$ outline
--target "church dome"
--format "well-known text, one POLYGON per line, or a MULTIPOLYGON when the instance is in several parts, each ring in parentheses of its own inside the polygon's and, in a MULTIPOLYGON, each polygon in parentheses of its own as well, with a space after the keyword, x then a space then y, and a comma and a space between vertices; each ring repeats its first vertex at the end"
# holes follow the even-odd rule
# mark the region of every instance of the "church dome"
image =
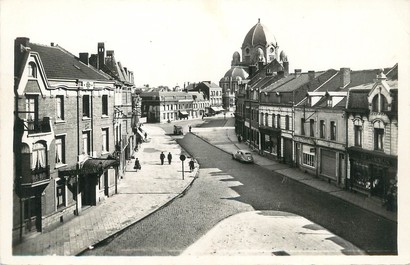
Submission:
POLYGON ((238 77, 239 77, 243 80, 248 78, 249 75, 248 74, 243 68, 239 67, 231 67, 231 69, 230 69, 225 73, 224 78, 224 79, 229 80, 229 78, 233 78, 231 79, 234 80, 238 77))
POLYGON ((254 47, 257 45, 261 45, 265 47, 269 46, 270 45, 277 46, 277 44, 276 40, 274 36, 264 25, 260 23, 260 19, 259 19, 257 24, 250 29, 245 38, 242 45, 242 48, 249 47, 254 47))
POLYGON ((288 61, 286 53, 282 50, 280 54, 280 60, 284 62, 287 61, 288 61))

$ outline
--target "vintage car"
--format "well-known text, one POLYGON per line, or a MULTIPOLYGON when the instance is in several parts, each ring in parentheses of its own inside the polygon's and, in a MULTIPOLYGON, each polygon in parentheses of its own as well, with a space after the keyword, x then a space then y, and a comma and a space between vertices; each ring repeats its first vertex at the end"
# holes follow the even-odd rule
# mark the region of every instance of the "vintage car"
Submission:
POLYGON ((182 126, 174 125, 174 135, 183 135, 183 128, 182 126))
POLYGON ((232 159, 239 160, 237 161, 249 163, 254 163, 254 160, 252 155, 250 151, 244 150, 238 150, 232 153, 232 159))

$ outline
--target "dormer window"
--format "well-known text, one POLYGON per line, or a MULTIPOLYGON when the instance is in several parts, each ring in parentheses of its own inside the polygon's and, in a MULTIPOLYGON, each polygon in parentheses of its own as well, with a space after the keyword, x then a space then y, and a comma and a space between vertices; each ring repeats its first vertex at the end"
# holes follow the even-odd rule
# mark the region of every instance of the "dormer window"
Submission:
POLYGON ((30 62, 28 65, 28 76, 31 77, 36 78, 37 76, 37 72, 36 68, 37 68, 35 63, 34 62, 30 62))
POLYGON ((375 95, 372 101, 372 111, 375 112, 383 112, 388 110, 387 107, 388 105, 387 100, 385 96, 379 93, 380 94, 375 95))
POLYGON ((327 105, 328 107, 332 107, 332 99, 330 96, 327 100, 327 105))

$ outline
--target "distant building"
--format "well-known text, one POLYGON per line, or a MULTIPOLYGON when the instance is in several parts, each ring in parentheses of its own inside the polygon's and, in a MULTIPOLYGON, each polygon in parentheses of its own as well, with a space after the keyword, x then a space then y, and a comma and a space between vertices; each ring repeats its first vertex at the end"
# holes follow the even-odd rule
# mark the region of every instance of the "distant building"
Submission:
POLYGON ((189 92, 190 91, 194 91, 201 92, 203 93, 206 100, 209 100, 209 106, 207 110, 208 114, 209 113, 215 114, 224 111, 223 107, 222 106, 222 88, 210 81, 201 81, 203 82, 189 84, 184 90, 189 92))
POLYGON ((191 92, 177 92, 151 91, 149 92, 142 92, 140 95, 142 102, 142 117, 145 117, 149 123, 158 123, 169 122, 177 120, 193 118, 199 118, 209 106, 209 101, 207 100, 202 92, 195 91, 191 92))

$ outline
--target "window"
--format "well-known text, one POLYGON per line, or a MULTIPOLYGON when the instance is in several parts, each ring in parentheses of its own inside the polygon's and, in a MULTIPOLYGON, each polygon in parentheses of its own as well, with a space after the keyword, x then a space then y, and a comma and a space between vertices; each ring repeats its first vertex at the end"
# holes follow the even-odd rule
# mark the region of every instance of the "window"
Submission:
POLYGON ((61 208, 65 206, 66 206, 66 186, 64 180, 61 179, 56 181, 56 199, 57 209, 61 208))
POLYGON ((330 124, 330 140, 336 140, 336 134, 337 130, 336 123, 335 121, 331 121, 330 124))
POLYGON ((290 128, 289 124, 290 122, 289 115, 286 115, 285 120, 285 129, 288 130, 289 130, 289 126, 290 128))
POLYGON ((26 98, 26 119, 29 121, 35 121, 37 118, 37 97, 35 96, 30 97, 26 98))
POLYGON ((314 119, 310 119, 310 136, 313 137, 315 136, 314 123, 314 119))
POLYGON ((89 156, 90 152, 90 132, 88 131, 84 132, 83 132, 82 136, 83 144, 83 154, 88 154, 89 156))
POLYGON ((375 128, 374 131, 374 149, 377 150, 383 150, 384 134, 384 129, 380 128, 375 128))
POLYGON ((108 95, 103 95, 102 98, 102 115, 107 115, 108 117, 108 95))
POLYGON ((302 162, 304 165, 312 167, 315 167, 315 148, 311 146, 305 145, 303 145, 302 162))
POLYGON ((31 165, 31 169, 36 170, 34 169, 46 168, 47 162, 46 154, 46 150, 45 146, 41 143, 38 142, 33 145, 32 161, 31 165))
POLYGON ((268 113, 266 113, 265 116, 265 125, 268 126, 268 113))
POLYGON ((56 136, 55 143, 56 154, 55 155, 55 162, 57 165, 60 164, 65 164, 65 136, 56 136))
POLYGON ((103 128, 102 131, 102 152, 109 152, 109 129, 107 128, 103 128))
POLYGON ((60 95, 59 95, 57 96, 56 97, 56 119, 59 120, 64 120, 64 96, 60 95))
POLYGON ((90 96, 88 95, 84 95, 83 98, 83 117, 91 118, 90 117, 90 96))
POLYGON ((303 118, 301 118, 301 135, 305 135, 305 119, 303 118))
POLYGON ((281 126, 281 116, 279 113, 277 116, 277 128, 279 128, 280 130, 281 126))
POLYGON ((272 114, 272 127, 275 128, 277 127, 274 125, 276 125, 275 120, 275 114, 272 114))
POLYGON ((372 101, 372 111, 375 112, 381 112, 389 110, 387 108, 388 104, 387 103, 386 97, 379 93, 380 94, 375 95, 372 101))
POLYGON ((355 146, 357 146, 361 147, 362 145, 362 126, 358 125, 355 125, 354 128, 355 144, 355 146))
POLYGON ((320 120, 320 138, 325 138, 326 130, 325 122, 324 120, 320 120))
POLYGON ((36 68, 37 68, 35 63, 34 62, 30 62, 28 65, 28 76, 31 77, 35 77, 33 78, 37 77, 37 73, 36 68))

